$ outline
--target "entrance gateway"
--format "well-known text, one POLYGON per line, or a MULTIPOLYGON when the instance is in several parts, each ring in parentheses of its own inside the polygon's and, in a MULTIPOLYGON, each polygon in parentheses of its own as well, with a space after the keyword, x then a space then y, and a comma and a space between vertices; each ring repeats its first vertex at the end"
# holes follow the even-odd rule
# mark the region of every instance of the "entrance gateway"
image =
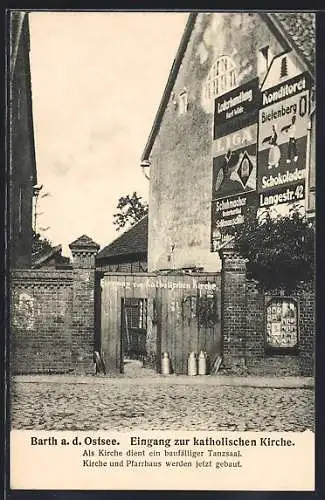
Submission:
POLYGON ((198 353, 202 350, 207 353, 208 363, 212 366, 221 353, 221 280, 220 273, 204 273, 185 275, 170 274, 166 275, 137 273, 131 274, 105 272, 101 280, 101 304, 100 347, 107 373, 124 373, 124 363, 130 360, 142 360, 145 366, 150 367, 159 373, 161 369, 161 356, 166 351, 170 357, 172 372, 179 374, 187 374, 187 360, 190 352, 198 353))

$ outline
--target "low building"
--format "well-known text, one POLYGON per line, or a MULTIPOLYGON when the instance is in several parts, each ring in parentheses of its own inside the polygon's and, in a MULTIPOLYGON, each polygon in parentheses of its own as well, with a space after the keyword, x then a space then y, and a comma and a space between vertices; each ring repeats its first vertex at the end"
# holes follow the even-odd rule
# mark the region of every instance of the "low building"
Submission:
POLYGON ((111 243, 102 249, 98 254, 96 260, 97 268, 104 271, 133 273, 136 272, 147 272, 148 226, 148 217, 147 215, 138 222, 122 234, 111 243))

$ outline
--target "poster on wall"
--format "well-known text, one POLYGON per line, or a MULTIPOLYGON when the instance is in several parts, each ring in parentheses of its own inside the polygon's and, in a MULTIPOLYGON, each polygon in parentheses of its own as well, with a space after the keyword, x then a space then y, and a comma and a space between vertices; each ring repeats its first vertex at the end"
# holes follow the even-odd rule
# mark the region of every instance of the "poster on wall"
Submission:
POLYGON ((261 98, 261 108, 259 112, 258 157, 258 165, 257 188, 259 195, 259 206, 265 208, 280 204, 291 204, 304 201, 305 195, 306 157, 309 116, 309 90, 310 86, 308 75, 304 73, 281 84, 281 83, 263 92, 261 98))
POLYGON ((220 246, 226 243, 232 236, 228 228, 232 228, 236 227, 244 222, 247 212, 247 208, 250 206, 257 206, 257 196, 256 192, 251 192, 244 195, 235 195, 212 201, 211 212, 212 227, 211 228, 211 251, 216 252, 220 246))
POLYGON ((297 306, 296 302, 288 298, 280 298, 278 299, 272 299, 266 309, 266 337, 267 347, 270 349, 291 349, 296 347, 298 339, 298 327, 297 329, 298 317, 297 306))
MULTIPOLYGON (((250 144, 246 142, 245 146, 237 148, 237 144, 232 144, 232 150, 228 149, 224 155, 213 158, 213 188, 212 199, 216 199, 237 194, 243 194, 256 189, 256 144, 250 144)), ((256 127, 252 137, 253 141, 256 136, 256 127)), ((241 135, 238 132, 237 136, 241 135)))
POLYGON ((214 139, 212 149, 213 163, 211 229, 211 250, 215 251, 230 237, 229 228, 244 222, 247 206, 256 197, 248 197, 247 193, 256 192, 257 166, 257 125, 260 94, 259 93, 258 79, 256 78, 250 81, 220 97, 215 100, 214 129, 214 139))

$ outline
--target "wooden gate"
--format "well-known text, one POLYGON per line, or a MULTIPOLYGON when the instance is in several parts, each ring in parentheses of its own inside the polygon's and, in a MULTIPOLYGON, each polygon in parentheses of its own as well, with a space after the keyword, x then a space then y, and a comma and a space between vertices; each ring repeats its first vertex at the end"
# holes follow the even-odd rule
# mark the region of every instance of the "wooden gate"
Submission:
POLYGON ((172 370, 176 373, 186 373, 188 354, 193 351, 198 354, 202 349, 206 352, 210 366, 221 352, 221 306, 220 273, 204 273, 189 275, 173 275, 105 273, 101 281, 101 321, 100 346, 108 372, 123 372, 123 361, 124 355, 143 359, 160 372, 162 352, 168 352, 171 360, 172 370))

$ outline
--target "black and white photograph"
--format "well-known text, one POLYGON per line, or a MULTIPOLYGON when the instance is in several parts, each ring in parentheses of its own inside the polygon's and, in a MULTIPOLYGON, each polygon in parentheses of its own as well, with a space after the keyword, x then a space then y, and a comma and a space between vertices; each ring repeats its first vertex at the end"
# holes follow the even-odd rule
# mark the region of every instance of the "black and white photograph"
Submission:
POLYGON ((177 489, 232 489, 238 482, 238 489, 313 490, 315 413, 315 315, 316 13, 308 11, 99 11, 11 10, 7 12, 9 28, 8 55, 7 246, 9 273, 9 420, 11 448, 11 488, 103 489, 109 484, 119 489, 137 488, 136 473, 142 488, 141 474, 152 474, 153 488, 177 489), (281 469, 281 457, 295 466, 296 475, 281 469), (52 461, 55 465, 47 480, 41 464, 52 461))

